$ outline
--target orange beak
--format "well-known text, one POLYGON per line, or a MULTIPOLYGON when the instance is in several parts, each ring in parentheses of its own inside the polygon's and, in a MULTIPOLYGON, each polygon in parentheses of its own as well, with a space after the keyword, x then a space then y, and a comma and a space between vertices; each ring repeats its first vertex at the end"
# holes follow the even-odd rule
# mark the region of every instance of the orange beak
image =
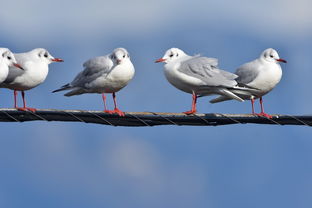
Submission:
POLYGON ((56 62, 64 62, 64 60, 59 58, 53 58, 55 59, 51 59, 51 61, 56 62))
POLYGON ((287 61, 283 59, 279 58, 281 59, 276 59, 276 61, 280 62, 287 63, 287 61))
POLYGON ((154 62, 157 63, 166 61, 166 59, 161 58, 159 59, 158 59, 154 62))
POLYGON ((18 68, 22 70, 24 70, 20 64, 14 63, 13 65, 18 68))

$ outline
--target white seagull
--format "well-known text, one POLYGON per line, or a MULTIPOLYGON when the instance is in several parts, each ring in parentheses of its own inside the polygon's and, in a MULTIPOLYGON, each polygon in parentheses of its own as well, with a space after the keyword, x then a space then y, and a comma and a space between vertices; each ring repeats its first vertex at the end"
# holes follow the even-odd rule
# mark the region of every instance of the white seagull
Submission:
MULTIPOLYGON (((276 50, 269 48, 262 52, 259 58, 252 61, 244 64, 238 68, 235 73, 239 76, 236 80, 240 86, 244 86, 256 89, 258 89, 252 92, 250 91, 230 90, 235 94, 244 99, 251 100, 252 108, 252 114, 269 118, 272 118, 272 116, 264 112, 263 101, 262 97, 269 92, 280 82, 282 75, 282 70, 279 62, 287 63, 286 60, 280 58, 276 50), (260 98, 261 113, 256 114, 254 108, 254 99, 260 98)), ((220 96, 210 101, 212 103, 223 102, 221 101, 231 100, 227 97, 223 96, 220 96)))
POLYGON ((216 94, 222 95, 231 99, 235 99, 239 101, 244 101, 244 100, 230 91, 229 89, 244 89, 240 87, 237 87, 237 83, 235 80, 238 76, 229 72, 222 70, 218 68, 218 60, 214 58, 201 57, 200 55, 194 56, 190 56, 184 53, 181 49, 176 48, 172 48, 166 51, 164 57, 155 61, 156 63, 161 62, 165 62, 164 68, 164 72, 167 79, 172 85, 181 90, 187 93, 192 94, 192 107, 190 111, 183 112, 186 114, 192 114, 196 113, 196 106, 197 98, 201 96, 205 96, 209 95, 216 94))
POLYGON ((86 93, 97 93, 102 94, 102 98, 104 103, 104 112, 112 114, 117 113, 120 117, 125 115, 122 111, 117 108, 116 97, 115 93, 125 87, 134 76, 135 70, 130 58, 129 54, 127 50, 123 48, 116 48, 112 53, 105 56, 101 56, 93 58, 87 61, 83 64, 84 70, 77 75, 73 81, 63 86, 59 89, 52 91, 55 92, 66 90, 72 90, 65 94, 65 96, 69 96, 78 95, 86 93), (114 110, 107 110, 106 101, 106 97, 104 93, 112 93, 113 98, 114 102, 114 110))
POLYGON ((26 107, 25 95, 24 91, 29 90, 41 84, 46 79, 49 70, 48 65, 53 62, 62 62, 63 60, 58 58, 54 58, 46 49, 41 48, 37 48, 25 53, 15 53, 14 55, 18 64, 24 69, 23 71, 14 67, 10 67, 8 76, 4 82, 0 86, 2 88, 8 88, 14 90, 14 107, 19 110, 26 111, 28 110, 34 112, 37 110, 33 108, 26 107), (20 109, 17 105, 17 92, 21 90, 23 102, 23 107, 20 109))
POLYGON ((7 77, 9 73, 9 67, 13 67, 14 66, 20 69, 24 69, 18 64, 17 63, 13 53, 7 48, 0 48, 0 83, 2 83, 7 77))

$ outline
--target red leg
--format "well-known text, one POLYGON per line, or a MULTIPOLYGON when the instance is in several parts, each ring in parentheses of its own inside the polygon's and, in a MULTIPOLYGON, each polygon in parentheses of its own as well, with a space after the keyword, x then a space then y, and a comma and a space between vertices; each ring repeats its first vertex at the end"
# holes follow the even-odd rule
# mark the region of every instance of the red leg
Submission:
POLYGON ((23 108, 17 108, 18 110, 25 111, 30 110, 28 111, 36 112, 36 110, 37 109, 33 108, 26 107, 25 93, 23 92, 25 91, 21 91, 23 102, 23 108))
POLYGON ((14 108, 18 109, 16 108, 18 108, 17 105, 17 97, 18 91, 16 90, 14 90, 14 108))
POLYGON ((251 101, 252 107, 252 114, 255 115, 256 114, 254 108, 254 103, 255 101, 252 97, 251 101))
POLYGON ((260 103, 261 109, 261 113, 260 113, 256 115, 266 117, 271 119, 273 117, 271 115, 267 114, 264 112, 263 101, 262 97, 260 97, 260 103))
POLYGON ((125 116, 124 112, 123 112, 117 108, 116 96, 114 92, 113 94, 113 98, 114 104, 115 109, 114 107, 114 113, 116 113, 120 116, 125 116))
POLYGON ((114 106, 114 110, 108 110, 104 111, 111 114, 116 113, 120 116, 125 116, 124 112, 123 112, 117 108, 116 96, 114 92, 112 95, 113 96, 114 106))
POLYGON ((104 93, 102 93, 102 97, 104 105, 104 112, 108 113, 107 105, 106 104, 106 97, 104 93))
POLYGON ((193 91, 192 96, 192 109, 190 111, 182 112, 187 115, 193 114, 197 112, 196 110, 197 96, 193 91))

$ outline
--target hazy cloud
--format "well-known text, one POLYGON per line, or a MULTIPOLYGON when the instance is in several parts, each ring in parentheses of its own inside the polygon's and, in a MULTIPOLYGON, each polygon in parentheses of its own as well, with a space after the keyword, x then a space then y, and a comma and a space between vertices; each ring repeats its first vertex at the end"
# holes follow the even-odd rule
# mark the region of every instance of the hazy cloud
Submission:
POLYGON ((66 1, 56 0, 52 3, 47 5, 37 0, 30 0, 28 1, 11 1, 7 2, 6 6, 1 8, 0 17, 0 21, 3 30, 15 37, 22 35, 25 39, 48 38, 60 35, 73 38, 107 37, 118 32, 123 32, 125 36, 132 35, 138 36, 167 30, 174 25, 183 26, 184 23, 189 24, 200 23, 208 27, 215 25, 219 25, 235 27, 239 28, 243 26, 250 29, 265 35, 282 34, 286 36, 293 35, 300 36, 312 31, 312 13, 309 11, 312 6, 312 2, 307 0, 300 0, 295 2, 279 0, 271 1, 249 1, 245 0, 235 1, 195 1, 184 3, 177 1, 145 1, 141 0, 129 1, 66 1))

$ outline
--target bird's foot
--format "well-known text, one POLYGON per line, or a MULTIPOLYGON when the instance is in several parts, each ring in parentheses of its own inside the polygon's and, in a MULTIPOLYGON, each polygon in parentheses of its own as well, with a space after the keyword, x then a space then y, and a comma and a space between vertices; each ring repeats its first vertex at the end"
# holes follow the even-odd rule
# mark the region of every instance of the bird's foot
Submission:
POLYGON ((185 112, 182 112, 187 115, 195 114, 196 112, 197 111, 193 109, 185 112))
POLYGON ((272 116, 266 113, 262 112, 260 113, 256 114, 258 113, 253 114, 261 117, 265 117, 271 119, 272 119, 272 116))
POLYGON ((34 108, 24 107, 16 107, 17 110, 22 111, 30 111, 34 113, 38 110, 34 108))
POLYGON ((117 108, 113 109, 115 110, 104 110, 105 113, 114 114, 115 113, 119 115, 120 116, 126 116, 124 115, 126 114, 117 108))

